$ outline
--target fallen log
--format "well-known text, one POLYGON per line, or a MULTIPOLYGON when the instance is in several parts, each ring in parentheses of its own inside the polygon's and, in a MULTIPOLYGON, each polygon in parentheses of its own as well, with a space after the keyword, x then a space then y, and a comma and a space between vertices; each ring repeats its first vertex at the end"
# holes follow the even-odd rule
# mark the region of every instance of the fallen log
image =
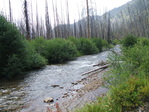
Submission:
POLYGON ((101 70, 101 71, 107 68, 109 68, 107 67, 111 64, 107 64, 103 66, 101 66, 98 68, 88 72, 81 74, 84 75, 89 74, 95 72, 99 71, 97 70, 101 70))
POLYGON ((107 62, 103 61, 100 62, 100 63, 93 65, 93 67, 98 66, 103 66, 109 64, 107 62))

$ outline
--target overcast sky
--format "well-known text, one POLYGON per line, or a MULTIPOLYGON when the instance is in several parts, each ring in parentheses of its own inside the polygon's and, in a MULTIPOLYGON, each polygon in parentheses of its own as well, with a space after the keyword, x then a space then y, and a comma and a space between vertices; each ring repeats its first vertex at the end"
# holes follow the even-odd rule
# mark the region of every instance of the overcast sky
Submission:
MULTIPOLYGON (((132 0, 88 0, 92 2, 90 2, 90 7, 94 7, 92 8, 96 11, 93 12, 95 12, 99 15, 103 14, 104 12, 120 6, 132 0)), ((80 20, 78 19, 82 17, 87 15, 84 13, 83 15, 82 11, 83 12, 82 10, 86 8, 86 0, 68 0, 69 9, 70 21, 72 23, 73 23, 75 19, 75 21, 80 20)), ((11 0, 13 16, 14 19, 22 18, 23 17, 22 13, 23 9, 23 0, 11 0)), ((30 2, 28 4, 30 8, 31 6, 31 4, 33 4, 32 7, 34 8, 32 8, 34 16, 35 16, 36 12, 36 1, 37 1, 39 14, 41 18, 44 18, 45 16, 45 0, 27 0, 30 2)), ((66 12, 68 11, 67 8, 66 4, 67 4, 66 0, 53 0, 54 4, 57 4, 58 9, 58 13, 60 21, 66 20, 66 12)), ((10 0, 0 0, 0 11, 7 12, 5 13, 9 14, 9 6, 8 1, 10 0)), ((47 0, 49 5, 49 10, 51 21, 54 21, 52 20, 54 13, 53 15, 52 0, 47 0)), ((31 12, 31 11, 29 8, 29 12, 31 12)))

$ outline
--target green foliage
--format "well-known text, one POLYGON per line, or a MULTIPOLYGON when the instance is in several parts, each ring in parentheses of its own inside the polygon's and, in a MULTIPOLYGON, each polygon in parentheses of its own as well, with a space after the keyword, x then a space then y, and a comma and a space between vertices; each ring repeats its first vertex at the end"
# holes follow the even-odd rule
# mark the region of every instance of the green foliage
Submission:
POLYGON ((35 39, 30 42, 32 45, 33 46, 34 46, 36 52, 43 56, 43 57, 48 58, 48 44, 47 40, 41 37, 36 39, 35 39))
POLYGON ((129 70, 133 73, 131 74, 136 74, 140 72, 141 71, 145 72, 145 73, 149 74, 149 65, 148 67, 149 63, 149 46, 137 45, 136 44, 133 48, 125 49, 124 48, 124 52, 123 55, 124 53, 123 60, 127 63, 127 67, 129 64, 129 70))
MULTIPOLYGON (((145 86, 146 87, 141 88, 140 92, 141 94, 142 100, 146 102, 149 102, 149 84, 145 86)), ((149 80, 148 78, 147 82, 149 80)))
POLYGON ((94 44, 95 44, 99 51, 100 52, 101 52, 104 44, 103 45, 103 40, 99 38, 93 38, 91 39, 94 44))
POLYGON ((148 67, 149 63, 149 46, 146 46, 137 44, 135 45, 133 46, 135 47, 127 48, 123 47, 122 49, 122 53, 124 53, 120 55, 118 54, 111 54, 109 57, 109 63, 111 63, 113 69, 111 71, 113 75, 108 75, 107 79, 108 78, 109 78, 108 82, 114 84, 118 84, 126 80, 130 75, 130 74, 133 75, 137 76, 141 75, 141 77, 146 76, 148 76, 149 74, 149 65, 148 67), (113 80, 110 80, 111 79, 113 80))
POLYGON ((77 53, 77 51, 76 47, 71 41, 62 39, 52 39, 54 40, 49 40, 48 45, 48 59, 49 63, 62 63, 71 59, 75 57, 77 53))
POLYGON ((11 56, 10 55, 7 61, 7 63, 3 69, 2 75, 5 75, 3 77, 11 79, 12 78, 17 76, 21 74, 23 74, 23 70, 24 66, 21 62, 21 60, 16 56, 18 55, 14 54, 11 56))
POLYGON ((137 42, 139 45, 148 46, 149 46, 149 39, 147 38, 140 37, 142 38, 138 38, 137 42))
POLYGON ((35 50, 35 46, 31 44, 33 43, 29 41, 26 41, 26 62, 25 69, 28 70, 40 68, 45 65, 47 64, 47 60, 35 50))
POLYGON ((95 54, 99 52, 98 49, 94 43, 90 40, 86 38, 80 38, 79 41, 80 47, 79 45, 78 50, 81 54, 86 55, 95 54))
POLYGON ((112 42, 113 46, 114 45, 120 44, 120 40, 117 39, 113 39, 112 42))
POLYGON ((4 17, 0 16, 0 77, 3 78, 12 78, 17 77, 21 75, 26 71, 24 70, 28 70, 41 67, 46 64, 46 59, 43 58, 39 53, 35 52, 35 51, 34 47, 29 44, 21 35, 16 26, 7 21, 4 17))
POLYGON ((69 37, 71 38, 67 38, 74 43, 77 48, 78 51, 80 55, 86 55, 95 54, 99 52, 98 48, 97 48, 98 46, 101 51, 102 47, 101 49, 100 45, 101 47, 100 40, 99 38, 99 42, 95 43, 94 40, 93 40, 86 38, 79 38, 69 37))
POLYGON ((24 65, 22 64, 26 61, 24 60, 25 56, 25 45, 23 39, 20 34, 16 26, 8 22, 7 21, 4 17, 0 16, 0 71, 1 75, 0 77, 4 77, 8 78, 14 75, 11 74, 17 75, 15 74, 21 74, 23 71, 24 65))
POLYGON ((109 43, 108 45, 108 43, 106 40, 102 40, 103 49, 107 49, 111 47, 109 43))
POLYGON ((77 56, 81 56, 82 55, 78 50, 81 46, 80 39, 78 38, 73 37, 69 37, 68 40, 70 41, 76 46, 77 50, 77 56))
MULTIPOLYGON (((146 94, 147 94, 147 92, 146 91, 142 91, 147 87, 148 83, 149 85, 148 80, 144 79, 142 79, 134 77, 130 77, 127 82, 121 83, 121 84, 117 86, 112 88, 112 93, 111 93, 113 98, 115 101, 116 102, 119 104, 121 104, 124 109, 125 107, 125 110, 131 110, 133 108, 137 107, 143 103, 142 100, 143 99, 148 97, 143 95, 146 94)), ((148 95, 149 93, 148 91, 148 95)))
MULTIPOLYGON (((122 50, 121 54, 114 53, 109 56, 109 62, 111 65, 111 69, 109 73, 107 74, 106 78, 107 82, 110 86, 109 85, 110 89, 109 91, 104 97, 100 97, 97 102, 85 106, 77 111, 78 112, 122 112, 131 111, 136 108, 142 105, 146 102, 149 102, 149 67, 148 69, 149 61, 149 46, 145 44, 141 41, 145 39, 139 39, 137 43, 130 47, 126 46, 121 48, 122 50)), ((146 38, 145 41, 149 41, 146 38)))
POLYGON ((88 104, 86 105, 82 108, 76 110, 76 112, 122 112, 122 106, 116 103, 111 94, 109 92, 106 96, 100 97, 99 97, 97 101, 91 104, 88 104))
POLYGON ((136 37, 132 35, 129 35, 125 37, 124 38, 122 41, 122 45, 125 47, 133 47, 137 42, 137 37, 136 37))

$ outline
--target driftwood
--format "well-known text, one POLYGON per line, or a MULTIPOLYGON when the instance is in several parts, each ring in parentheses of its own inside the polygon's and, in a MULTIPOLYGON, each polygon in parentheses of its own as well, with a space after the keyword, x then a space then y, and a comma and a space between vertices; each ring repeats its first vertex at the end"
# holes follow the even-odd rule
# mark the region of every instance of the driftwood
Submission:
POLYGON ((102 61, 100 62, 100 63, 93 65, 93 67, 98 66, 103 66, 109 63, 106 63, 108 62, 102 61))
POLYGON ((104 69, 109 68, 107 67, 111 64, 107 64, 105 65, 91 71, 87 72, 81 75, 91 74, 90 73, 96 72, 100 70, 102 71, 104 69))

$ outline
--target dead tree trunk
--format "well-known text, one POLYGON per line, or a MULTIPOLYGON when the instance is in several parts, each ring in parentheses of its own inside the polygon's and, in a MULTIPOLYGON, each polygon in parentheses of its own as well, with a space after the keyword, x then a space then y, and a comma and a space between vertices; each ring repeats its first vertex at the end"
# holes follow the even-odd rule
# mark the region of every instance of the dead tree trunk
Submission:
POLYGON ((52 31, 51 28, 52 30, 49 18, 49 15, 48 4, 47 0, 45 2, 45 15, 46 29, 46 37, 47 39, 52 38, 52 31))
POLYGON ((11 1, 9 0, 9 15, 10 23, 12 20, 12 10, 11 5, 11 1))
POLYGON ((29 19, 28 9, 27 0, 24 0, 24 14, 26 27, 26 34, 27 32, 26 38, 29 39, 30 39, 30 32, 29 19))
POLYGON ((90 25, 89 20, 90 22, 89 15, 89 5, 88 0, 86 0, 87 12, 87 37, 90 38, 90 25))

